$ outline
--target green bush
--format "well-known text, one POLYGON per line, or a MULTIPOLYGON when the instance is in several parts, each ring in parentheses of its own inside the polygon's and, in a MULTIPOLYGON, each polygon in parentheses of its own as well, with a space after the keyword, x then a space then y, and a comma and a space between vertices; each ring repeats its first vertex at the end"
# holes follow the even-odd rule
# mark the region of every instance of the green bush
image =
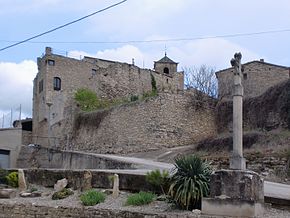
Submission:
POLYGON ((151 74, 150 73, 151 79, 151 83, 152 91, 157 93, 157 87, 155 77, 151 74))
POLYGON ((156 187, 161 189, 162 193, 165 194, 165 190, 167 189, 168 185, 169 175, 168 171, 164 170, 162 172, 158 169, 150 172, 147 172, 146 177, 145 177, 147 182, 156 187))
POLYGON ((138 101, 139 98, 138 95, 132 95, 130 98, 130 100, 131 102, 138 101))
POLYGON ((18 187, 18 172, 12 172, 10 173, 6 176, 7 184, 12 187, 16 187, 14 188, 18 187))
POLYGON ((39 190, 35 187, 31 187, 30 190, 31 194, 33 192, 35 192, 39 190))
POLYGON ((72 192, 74 191, 69 190, 71 189, 64 188, 63 190, 56 192, 52 195, 52 200, 57 200, 66 198, 74 193, 72 192))
POLYGON ((126 203, 126 205, 132 205, 136 206, 148 204, 152 202, 156 197, 156 195, 152 193, 148 192, 144 192, 140 191, 139 193, 133 194, 128 196, 126 203))
POLYGON ((170 179, 169 195, 170 195, 178 207, 189 210, 196 209, 201 209, 201 198, 209 195, 209 188, 210 176, 212 172, 210 165, 206 162, 202 160, 199 156, 193 155, 189 155, 191 156, 186 156, 175 159, 175 166, 174 173, 170 179))
POLYGON ((92 90, 85 88, 80 88, 82 89, 78 89, 74 96, 74 98, 79 105, 81 109, 81 110, 86 111, 91 111, 97 109, 99 106, 100 108, 100 102, 97 96, 92 90))
POLYGON ((89 190, 83 194, 81 195, 80 199, 85 206, 92 206, 100 203, 105 201, 105 194, 92 189, 90 190, 89 190))

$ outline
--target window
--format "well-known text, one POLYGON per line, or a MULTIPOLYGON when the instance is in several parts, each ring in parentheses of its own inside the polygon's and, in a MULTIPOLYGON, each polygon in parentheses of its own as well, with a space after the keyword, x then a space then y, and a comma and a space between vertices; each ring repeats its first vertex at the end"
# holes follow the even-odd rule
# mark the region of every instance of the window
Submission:
POLYGON ((95 76, 96 74, 96 69, 92 69, 92 76, 95 76))
POLYGON ((54 66, 55 65, 55 61, 50 59, 49 60, 48 58, 47 63, 49 66, 54 66))
POLYGON ((39 81, 39 92, 40 94, 43 90, 43 80, 39 81))
POLYGON ((243 79, 246 80, 247 80, 247 73, 244 73, 243 75, 243 79))
POLYGON ((54 77, 53 82, 53 83, 54 90, 58 90, 57 91, 61 90, 61 79, 58 77, 54 77))
POLYGON ((165 74, 169 74, 169 70, 168 67, 165 67, 163 71, 165 74))

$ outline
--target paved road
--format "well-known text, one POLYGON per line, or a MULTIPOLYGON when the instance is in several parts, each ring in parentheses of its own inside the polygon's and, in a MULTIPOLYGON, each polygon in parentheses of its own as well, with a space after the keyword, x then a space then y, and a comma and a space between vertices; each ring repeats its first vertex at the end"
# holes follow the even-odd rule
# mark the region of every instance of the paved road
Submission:
POLYGON ((264 181, 264 195, 268 197, 283 199, 290 200, 290 185, 280 184, 282 183, 276 183, 272 182, 264 181))

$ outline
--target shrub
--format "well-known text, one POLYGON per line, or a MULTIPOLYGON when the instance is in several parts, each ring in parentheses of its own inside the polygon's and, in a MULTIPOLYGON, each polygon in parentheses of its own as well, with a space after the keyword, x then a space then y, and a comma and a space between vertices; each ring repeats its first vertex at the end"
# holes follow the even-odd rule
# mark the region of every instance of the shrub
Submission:
POLYGON ((7 184, 12 187, 16 187, 14 188, 18 187, 18 172, 12 172, 10 173, 6 176, 7 184))
POLYGON ((35 192, 39 190, 35 187, 31 187, 30 190, 31 194, 33 192, 35 192))
POLYGON ((138 101, 139 98, 138 95, 132 95, 130 98, 130 100, 131 102, 138 101))
POLYGON ((161 189, 162 193, 165 194, 165 191, 163 190, 166 190, 168 186, 169 175, 168 171, 164 170, 162 172, 158 169, 150 172, 147 172, 146 177, 145 176, 147 182, 156 187, 161 189))
POLYGON ((80 106, 81 110, 86 111, 91 111, 96 109, 100 106, 100 102, 97 96, 92 90, 85 88, 80 88, 82 89, 78 89, 74 96, 74 97, 76 101, 80 106))
POLYGON ((148 204, 152 202, 156 197, 156 195, 152 193, 148 192, 144 192, 140 191, 139 193, 133 194, 128 196, 126 203, 126 205, 132 205, 136 206, 148 204))
POLYGON ((193 155, 189 155, 191 156, 186 156, 175 159, 175 166, 174 173, 170 179, 169 195, 170 195, 178 207, 189 210, 196 209, 201 209, 201 198, 207 196, 209 193, 209 186, 210 176, 212 172, 209 164, 201 159, 199 156, 193 155))
POLYGON ((81 195, 80 199, 85 206, 92 206, 105 201, 105 194, 92 189, 90 190, 88 190, 88 191, 81 195))
POLYGON ((151 74, 150 73, 151 78, 151 82, 152 92, 156 92, 157 94, 157 87, 155 77, 151 74))
POLYGON ((63 190, 56 192, 52 195, 52 200, 57 200, 66 198, 74 193, 73 192, 73 191, 69 189, 65 188, 63 190))

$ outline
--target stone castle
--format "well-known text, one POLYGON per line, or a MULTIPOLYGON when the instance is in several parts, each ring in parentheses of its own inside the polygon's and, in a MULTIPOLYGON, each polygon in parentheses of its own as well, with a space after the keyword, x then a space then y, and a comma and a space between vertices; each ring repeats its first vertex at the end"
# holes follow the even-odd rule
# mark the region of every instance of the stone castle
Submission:
MULTIPOLYGON (((217 100, 207 97, 207 102, 201 105, 197 103, 199 94, 196 90, 184 90, 184 72, 177 72, 177 64, 165 55, 161 60, 154 62, 154 70, 144 69, 138 67, 133 64, 129 64, 89 57, 85 57, 81 60, 70 58, 52 53, 52 48, 46 48, 45 54, 38 61, 38 74, 34 80, 33 99, 33 143, 48 147, 53 147, 63 149, 87 151, 101 153, 120 153, 139 152, 192 144, 207 138, 216 136, 217 132, 215 104, 217 100), (73 97, 78 88, 88 88, 94 91, 100 99, 128 98, 141 95, 152 90, 151 80, 153 76, 156 81, 158 96, 141 101, 133 102, 106 110, 88 113, 80 113, 73 97)), ((270 64, 260 60, 244 64, 243 83, 245 90, 245 97, 257 96, 263 93, 269 88, 289 78, 289 68, 281 66, 270 64)), ((232 68, 216 72, 218 83, 220 100, 228 100, 232 92, 232 68)))

